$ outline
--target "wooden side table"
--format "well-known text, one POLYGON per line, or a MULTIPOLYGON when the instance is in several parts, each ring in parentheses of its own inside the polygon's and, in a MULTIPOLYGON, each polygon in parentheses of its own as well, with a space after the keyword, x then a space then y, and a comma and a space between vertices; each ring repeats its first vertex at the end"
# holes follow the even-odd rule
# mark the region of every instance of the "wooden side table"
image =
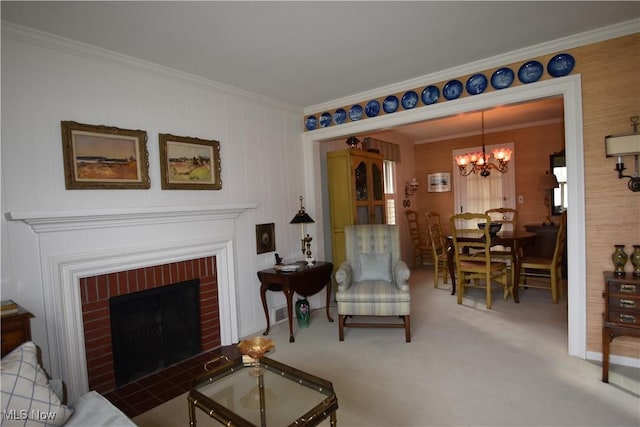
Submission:
POLYGON ((267 327, 263 335, 268 335, 270 328, 270 318, 266 298, 266 290, 284 292, 287 304, 288 318, 290 337, 289 341, 294 342, 292 318, 292 302, 293 294, 296 293, 306 297, 317 293, 324 287, 326 287, 326 314, 329 321, 333 322, 329 312, 330 297, 331 289, 331 276, 333 268, 333 264, 328 262, 317 262, 311 266, 303 265, 300 270, 289 272, 276 270, 272 268, 260 271, 257 274, 261 284, 260 290, 262 303, 267 323, 267 327))
POLYGON ((1 356, 3 357, 24 342, 31 340, 30 318, 36 317, 34 315, 18 305, 18 312, 10 314, 4 315, 1 318, 1 356))
POLYGON ((630 274, 621 276, 615 275, 612 271, 604 272, 605 288, 603 295, 605 299, 605 306, 604 319, 602 331, 603 360, 602 367, 602 382, 608 382, 610 344, 613 339, 620 336, 631 336, 640 338, 640 277, 635 277, 630 274))

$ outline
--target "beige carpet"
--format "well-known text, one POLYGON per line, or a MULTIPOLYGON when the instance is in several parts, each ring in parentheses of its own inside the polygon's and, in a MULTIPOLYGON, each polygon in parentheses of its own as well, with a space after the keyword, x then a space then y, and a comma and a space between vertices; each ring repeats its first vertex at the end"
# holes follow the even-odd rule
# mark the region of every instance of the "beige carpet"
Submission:
MULTIPOLYGON (((640 426, 640 369, 611 365, 610 384, 601 383, 601 365, 568 356, 566 299, 554 306, 547 291, 529 289, 521 293, 521 303, 516 305, 513 300, 503 301, 500 290, 494 293, 494 309, 486 310, 483 292, 474 290, 466 295, 463 305, 457 305, 448 285, 432 288, 432 271, 427 267, 412 272, 412 342, 407 344, 402 329, 346 329, 344 342, 338 342, 337 321, 329 324, 322 309, 313 311, 309 329, 294 329, 296 343, 289 343, 287 322, 273 326, 270 336, 277 344, 270 357, 333 382, 340 407, 337 412, 338 426, 640 426)), ((187 400, 184 394, 133 419, 142 427, 188 426, 187 400)), ((197 409, 197 426, 215 426, 219 424, 197 409)))

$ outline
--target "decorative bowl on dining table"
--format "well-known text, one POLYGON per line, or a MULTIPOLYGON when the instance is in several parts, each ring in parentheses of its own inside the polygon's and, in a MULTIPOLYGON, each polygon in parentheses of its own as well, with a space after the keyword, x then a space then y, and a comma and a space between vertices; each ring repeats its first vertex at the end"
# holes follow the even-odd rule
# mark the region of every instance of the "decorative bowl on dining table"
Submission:
MULTIPOLYGON (((498 222, 491 222, 489 226, 489 234, 492 235, 496 235, 500 230, 502 226, 502 223, 498 222)), ((482 230, 484 230, 486 223, 478 223, 478 228, 482 230)))

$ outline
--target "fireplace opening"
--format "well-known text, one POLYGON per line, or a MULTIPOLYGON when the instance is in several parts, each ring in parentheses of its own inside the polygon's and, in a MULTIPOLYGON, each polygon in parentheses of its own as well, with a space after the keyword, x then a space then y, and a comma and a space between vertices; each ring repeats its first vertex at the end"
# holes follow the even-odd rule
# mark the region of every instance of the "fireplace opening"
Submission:
POLYGON ((119 387, 141 377, 197 354, 201 352, 200 325, 200 279, 196 279, 110 298, 112 345, 116 385, 119 387))

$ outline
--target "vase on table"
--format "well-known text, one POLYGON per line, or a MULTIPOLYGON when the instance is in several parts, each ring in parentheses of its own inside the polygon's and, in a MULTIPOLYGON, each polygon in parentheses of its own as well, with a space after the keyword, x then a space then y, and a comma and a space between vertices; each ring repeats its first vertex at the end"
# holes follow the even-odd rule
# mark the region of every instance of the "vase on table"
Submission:
POLYGON ((295 311, 298 324, 299 328, 306 328, 309 326, 310 316, 310 306, 308 300, 305 298, 301 298, 296 301, 295 306, 295 311))
POLYGON ((628 255, 624 251, 624 245, 614 245, 615 250, 611 257, 614 265, 614 274, 619 275, 625 275, 624 267, 628 259, 628 255))
POLYGON ((634 268, 633 272, 633 276, 638 277, 640 277, 640 244, 636 245, 632 245, 634 249, 630 257, 631 261, 632 264, 634 268))

